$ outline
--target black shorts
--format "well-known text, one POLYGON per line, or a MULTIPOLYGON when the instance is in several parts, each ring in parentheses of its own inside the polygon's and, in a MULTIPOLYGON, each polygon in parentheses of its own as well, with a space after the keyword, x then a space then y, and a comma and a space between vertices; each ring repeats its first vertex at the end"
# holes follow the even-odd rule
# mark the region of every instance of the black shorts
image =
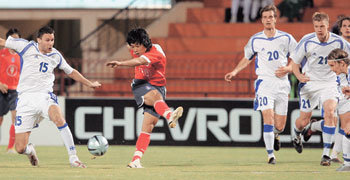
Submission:
POLYGON ((16 109, 16 102, 18 95, 16 90, 8 90, 8 94, 7 92, 6 94, 0 93, 0 116, 3 116, 8 113, 8 112, 16 109))
POLYGON ((138 106, 139 107, 143 107, 145 113, 146 112, 147 112, 154 116, 158 118, 160 118, 160 116, 155 110, 153 106, 151 106, 144 104, 144 95, 153 90, 158 90, 162 96, 165 101, 166 94, 166 90, 165 86, 156 86, 152 85, 145 80, 135 79, 133 79, 133 81, 131 85, 132 87, 132 91, 134 95, 135 100, 138 106))

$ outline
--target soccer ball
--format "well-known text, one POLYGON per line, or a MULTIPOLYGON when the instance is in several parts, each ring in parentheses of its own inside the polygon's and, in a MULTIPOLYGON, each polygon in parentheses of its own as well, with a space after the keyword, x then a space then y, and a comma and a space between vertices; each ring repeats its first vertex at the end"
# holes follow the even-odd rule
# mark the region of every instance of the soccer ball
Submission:
POLYGON ((96 156, 101 156, 105 154, 106 153, 109 146, 108 142, 106 138, 100 135, 95 135, 88 140, 88 144, 87 144, 89 152, 93 155, 96 156))

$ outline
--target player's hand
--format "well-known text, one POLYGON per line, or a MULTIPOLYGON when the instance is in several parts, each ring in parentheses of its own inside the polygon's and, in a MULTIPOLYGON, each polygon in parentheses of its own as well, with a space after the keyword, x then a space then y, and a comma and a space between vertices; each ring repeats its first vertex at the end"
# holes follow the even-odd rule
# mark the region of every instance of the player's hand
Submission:
POLYGON ((101 87, 101 84, 97 81, 94 82, 93 81, 89 87, 92 88, 97 88, 101 87))
POLYGON ((0 89, 1 93, 6 94, 8 91, 8 86, 5 84, 0 83, 0 89))
POLYGON ((279 78, 283 77, 290 72, 291 72, 291 68, 289 68, 285 66, 283 66, 279 67, 275 72, 275 75, 279 78))
POLYGON ((226 80, 224 81, 231 82, 231 80, 235 77, 237 73, 233 71, 231 72, 226 74, 224 78, 226 80))
POLYGON ((111 61, 107 63, 106 62, 106 66, 108 66, 112 68, 116 68, 122 64, 118 61, 111 61))
POLYGON ((310 81, 310 78, 309 77, 305 75, 305 73, 297 75, 296 74, 297 79, 302 83, 307 83, 305 82, 310 81))
POLYGON ((346 86, 342 88, 342 92, 346 97, 348 100, 350 97, 350 86, 346 86))

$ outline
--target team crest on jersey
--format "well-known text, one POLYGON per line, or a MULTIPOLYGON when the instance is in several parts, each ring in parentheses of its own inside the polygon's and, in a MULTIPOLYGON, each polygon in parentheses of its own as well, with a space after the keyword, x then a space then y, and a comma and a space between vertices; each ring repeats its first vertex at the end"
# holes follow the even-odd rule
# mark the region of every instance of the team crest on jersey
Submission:
POLYGON ((13 63, 15 62, 15 58, 13 56, 11 59, 12 64, 13 63))
POLYGON ((10 67, 9 65, 6 71, 8 75, 8 76, 12 77, 16 76, 18 72, 18 68, 14 65, 10 65, 10 67))
POLYGON ((265 49, 266 48, 262 48, 261 51, 264 51, 265 49))

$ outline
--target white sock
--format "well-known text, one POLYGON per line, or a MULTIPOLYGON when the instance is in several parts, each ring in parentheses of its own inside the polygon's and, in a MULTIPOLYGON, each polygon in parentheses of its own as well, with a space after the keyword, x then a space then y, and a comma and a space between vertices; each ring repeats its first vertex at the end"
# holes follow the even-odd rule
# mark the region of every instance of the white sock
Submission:
POLYGON ((340 133, 341 129, 339 129, 339 132, 335 134, 334 138, 335 136, 335 139, 334 144, 331 155, 331 158, 337 158, 338 155, 341 151, 342 153, 342 140, 344 135, 340 133))
POLYGON ((296 135, 296 136, 300 136, 300 135, 302 131, 303 130, 301 130, 296 127, 294 127, 294 131, 296 135))
POLYGON ((63 140, 69 156, 74 155, 76 155, 76 150, 73 139, 70 129, 71 128, 69 128, 67 123, 65 123, 62 127, 58 127, 58 128, 60 132, 60 134, 63 140))
POLYGON ((268 155, 269 158, 274 157, 275 157, 273 152, 274 140, 274 133, 273 131, 274 127, 273 125, 265 124, 264 125, 264 129, 263 136, 265 144, 265 145, 268 155))
POLYGON ((323 155, 329 156, 330 149, 332 144, 332 138, 334 135, 336 127, 334 126, 325 126, 324 125, 322 134, 324 147, 323 150, 323 155))
POLYGON ((324 122, 323 118, 322 120, 317 121, 313 123, 312 123, 311 127, 311 131, 315 132, 318 131, 322 132, 323 130, 324 122))
POLYGON ((350 136, 350 135, 346 135, 349 137, 344 136, 342 141, 343 149, 343 153, 344 165, 350 165, 350 138, 349 140, 350 136))
POLYGON ((29 155, 32 154, 33 150, 32 146, 29 146, 27 145, 25 150, 23 154, 29 155))

